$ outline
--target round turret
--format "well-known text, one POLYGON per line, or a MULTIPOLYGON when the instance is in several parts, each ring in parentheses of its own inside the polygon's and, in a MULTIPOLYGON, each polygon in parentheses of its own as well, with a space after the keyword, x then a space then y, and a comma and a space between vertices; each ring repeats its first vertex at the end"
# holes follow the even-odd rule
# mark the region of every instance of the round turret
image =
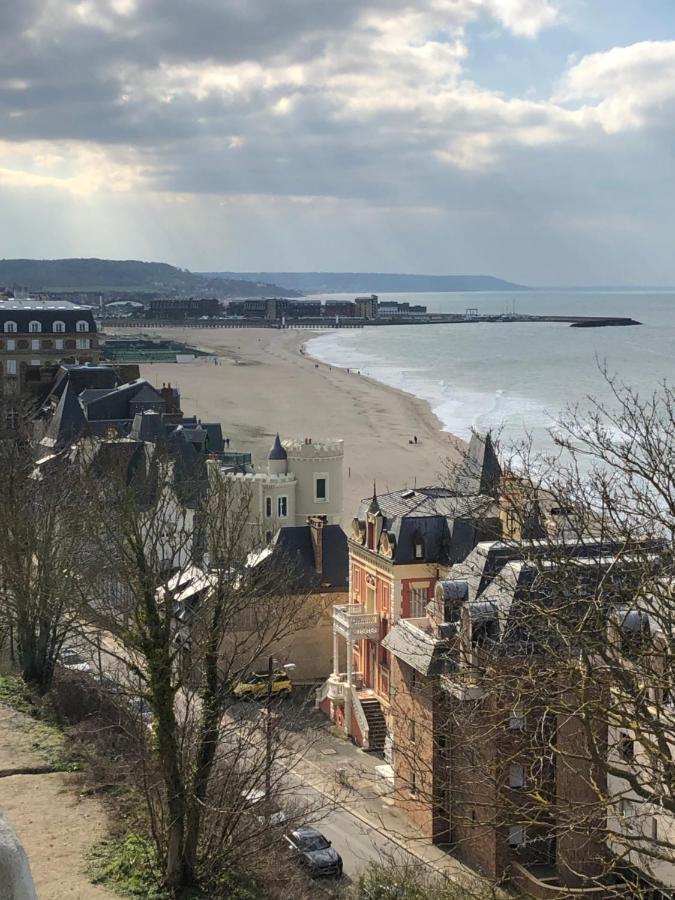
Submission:
POLYGON ((274 443, 268 455, 268 472, 272 475, 276 475, 287 474, 288 470, 288 457, 286 451, 281 443, 279 434, 277 433, 274 443))

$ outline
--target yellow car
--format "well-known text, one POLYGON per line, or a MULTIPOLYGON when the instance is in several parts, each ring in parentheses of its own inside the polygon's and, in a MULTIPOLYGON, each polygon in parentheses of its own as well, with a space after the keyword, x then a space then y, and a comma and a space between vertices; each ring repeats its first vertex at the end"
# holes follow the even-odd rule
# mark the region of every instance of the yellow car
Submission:
MULTIPOLYGON (((267 696, 269 686, 268 681, 269 677, 267 673, 255 672, 235 682, 232 688, 233 695, 239 699, 246 699, 250 698, 263 699, 267 696)), ((286 671, 280 670, 273 673, 272 678, 271 692, 274 696, 291 694, 293 685, 286 671)))

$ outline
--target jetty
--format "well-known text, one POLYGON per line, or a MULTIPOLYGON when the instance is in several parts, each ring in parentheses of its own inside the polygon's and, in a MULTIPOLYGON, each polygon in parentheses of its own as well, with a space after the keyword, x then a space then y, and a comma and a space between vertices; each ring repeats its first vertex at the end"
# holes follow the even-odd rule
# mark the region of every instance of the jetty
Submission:
POLYGON ((221 317, 175 320, 169 318, 163 319, 103 317, 97 321, 100 328, 111 327, 140 329, 145 330, 166 327, 175 327, 201 329, 239 329, 248 328, 281 329, 330 330, 349 328, 438 325, 443 324, 462 325, 488 323, 566 323, 572 327, 585 328, 637 326, 643 324, 631 318, 611 316, 532 315, 522 314, 486 314, 480 315, 428 313, 422 316, 408 317, 403 316, 367 318, 313 317, 289 319, 268 319, 232 317, 221 317))

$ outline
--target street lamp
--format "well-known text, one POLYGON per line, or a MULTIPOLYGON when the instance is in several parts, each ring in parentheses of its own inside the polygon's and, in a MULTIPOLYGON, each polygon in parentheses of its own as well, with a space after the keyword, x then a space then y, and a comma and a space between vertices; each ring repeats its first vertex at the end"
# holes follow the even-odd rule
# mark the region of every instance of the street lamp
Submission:
MULTIPOLYGON (((273 733, 271 703, 274 669, 276 660, 273 656, 269 656, 268 660, 266 708, 266 748, 265 771, 265 802, 269 803, 271 792, 272 745, 272 739, 273 733)), ((287 672, 296 668, 295 663, 286 663, 279 666, 287 672)))

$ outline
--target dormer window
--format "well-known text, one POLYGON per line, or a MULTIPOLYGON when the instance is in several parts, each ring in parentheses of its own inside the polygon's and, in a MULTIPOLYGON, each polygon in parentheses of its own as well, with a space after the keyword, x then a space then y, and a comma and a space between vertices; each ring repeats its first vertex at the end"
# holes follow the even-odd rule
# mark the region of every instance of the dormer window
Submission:
POLYGON ((66 329, 65 322, 58 320, 53 323, 53 333, 65 333, 66 329))
POLYGON ((89 332, 89 323, 83 320, 79 320, 76 324, 76 332, 89 332))
POLYGON ((425 555, 425 549, 423 536, 418 532, 413 536, 413 554, 415 560, 423 560, 425 555))
POLYGON ((17 326, 16 322, 12 321, 6 321, 4 325, 4 329, 5 333, 17 333, 17 326))
POLYGON ((42 330, 40 321, 34 320, 29 323, 29 333, 38 333, 42 330))

